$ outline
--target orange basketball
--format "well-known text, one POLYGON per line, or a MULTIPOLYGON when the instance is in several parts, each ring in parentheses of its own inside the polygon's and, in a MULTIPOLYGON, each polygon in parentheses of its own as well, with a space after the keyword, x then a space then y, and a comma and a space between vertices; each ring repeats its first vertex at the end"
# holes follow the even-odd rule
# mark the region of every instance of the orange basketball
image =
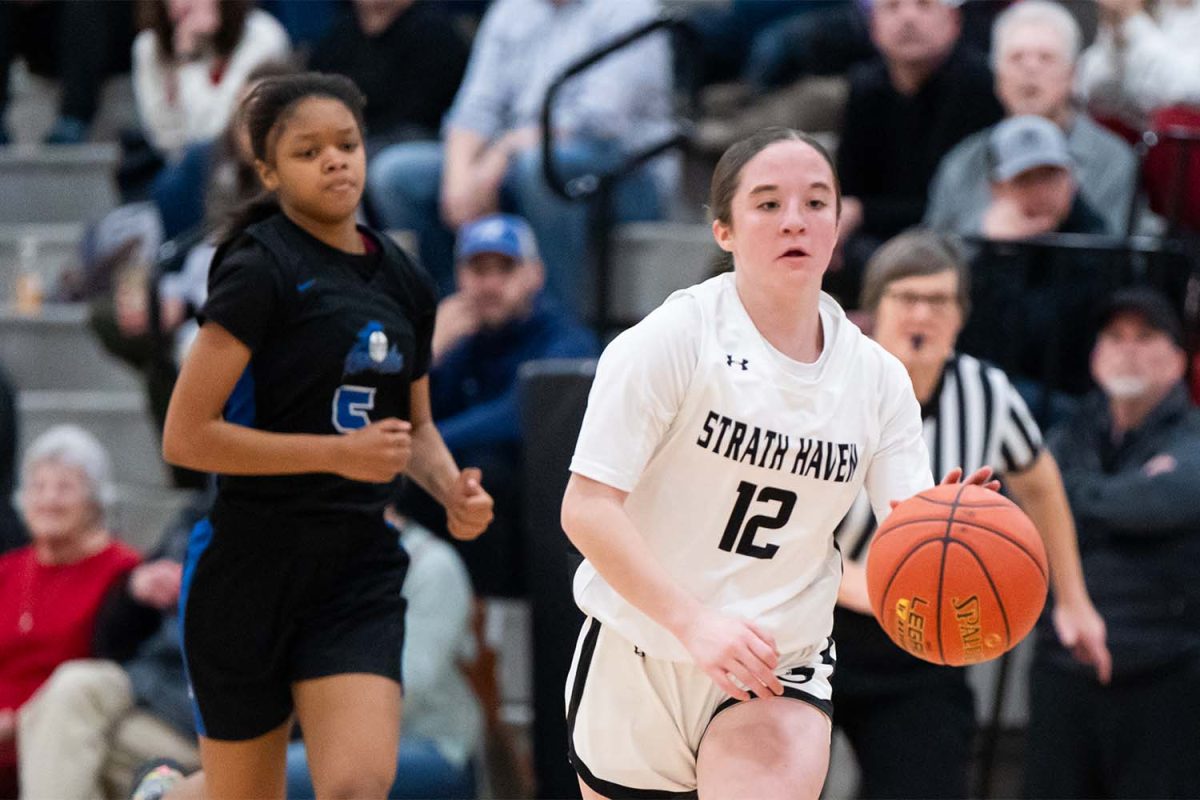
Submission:
POLYGON ((1048 589, 1048 566, 1044 548, 1034 524, 1016 505, 995 492, 973 485, 940 485, 920 493, 896 507, 876 533, 867 555, 866 572, 869 598, 875 616, 893 642, 912 655, 934 663, 958 666, 990 660, 1009 650, 1031 631, 1043 609, 1048 589))

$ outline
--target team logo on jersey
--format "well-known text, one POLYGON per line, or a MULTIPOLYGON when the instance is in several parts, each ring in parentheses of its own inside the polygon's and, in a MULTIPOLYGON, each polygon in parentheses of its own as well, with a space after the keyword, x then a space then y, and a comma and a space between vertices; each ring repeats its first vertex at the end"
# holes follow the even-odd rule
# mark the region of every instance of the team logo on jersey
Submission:
POLYGON ((355 342, 344 362, 344 374, 349 375, 369 371, 391 374, 400 373, 404 366, 404 359, 396 344, 390 344, 382 325, 377 321, 369 321, 356 335, 355 342))
POLYGON ((377 330, 370 333, 368 340, 368 354, 371 360, 377 364, 380 364, 385 361, 388 354, 388 342, 386 334, 381 330, 377 330))
POLYGON ((742 371, 748 371, 748 359, 737 359, 731 354, 727 354, 727 366, 740 366, 742 371))

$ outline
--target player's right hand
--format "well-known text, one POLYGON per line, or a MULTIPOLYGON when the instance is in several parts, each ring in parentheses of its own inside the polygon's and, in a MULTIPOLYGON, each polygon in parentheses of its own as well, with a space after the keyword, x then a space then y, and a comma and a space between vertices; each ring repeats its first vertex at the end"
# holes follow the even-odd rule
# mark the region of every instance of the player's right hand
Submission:
POLYGON ((773 637, 749 620, 710 610, 695 616, 678 637, 692 656, 696 664, 729 696, 739 700, 749 700, 752 694, 758 698, 781 695, 784 688, 774 672, 778 664, 778 655, 773 637))
POLYGON ((335 466, 336 473, 349 479, 373 483, 387 483, 406 470, 411 454, 411 423, 395 418, 387 418, 340 436, 340 457, 335 466))

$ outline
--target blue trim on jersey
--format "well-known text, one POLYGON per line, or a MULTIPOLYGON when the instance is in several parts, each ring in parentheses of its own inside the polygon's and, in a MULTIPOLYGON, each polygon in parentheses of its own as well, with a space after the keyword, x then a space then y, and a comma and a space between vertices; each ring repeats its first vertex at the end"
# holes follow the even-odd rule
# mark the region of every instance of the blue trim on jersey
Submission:
POLYGON ((239 378, 225 406, 224 417, 226 421, 247 427, 254 427, 256 422, 256 390, 252 364, 248 364, 245 370, 239 378))
POLYGON ((192 709, 197 733, 201 736, 206 736, 206 728, 193 692, 186 653, 186 608, 192 582, 198 562, 211 543, 213 535, 213 529, 209 518, 205 517, 198 521, 192 529, 189 539, 182 576, 178 610, 179 616, 180 642, 185 676, 188 686, 189 699, 192 709))

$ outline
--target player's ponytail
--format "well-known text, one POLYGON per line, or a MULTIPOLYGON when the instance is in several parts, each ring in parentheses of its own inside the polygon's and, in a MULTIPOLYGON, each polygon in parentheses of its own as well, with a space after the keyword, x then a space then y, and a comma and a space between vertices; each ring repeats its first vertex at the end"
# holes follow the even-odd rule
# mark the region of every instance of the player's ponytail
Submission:
MULTIPOLYGON (((301 101, 313 97, 327 97, 341 102, 353 115, 361 133, 365 132, 363 113, 366 98, 351 80, 343 76, 310 72, 300 74, 266 78, 258 83, 245 98, 238 110, 239 120, 248 130, 252 152, 256 161, 272 164, 275 156, 274 147, 292 111, 301 101)), ((278 200, 273 193, 264 192, 231 211, 217 238, 223 242, 229 241, 250 225, 265 219, 280 211, 278 200)))

